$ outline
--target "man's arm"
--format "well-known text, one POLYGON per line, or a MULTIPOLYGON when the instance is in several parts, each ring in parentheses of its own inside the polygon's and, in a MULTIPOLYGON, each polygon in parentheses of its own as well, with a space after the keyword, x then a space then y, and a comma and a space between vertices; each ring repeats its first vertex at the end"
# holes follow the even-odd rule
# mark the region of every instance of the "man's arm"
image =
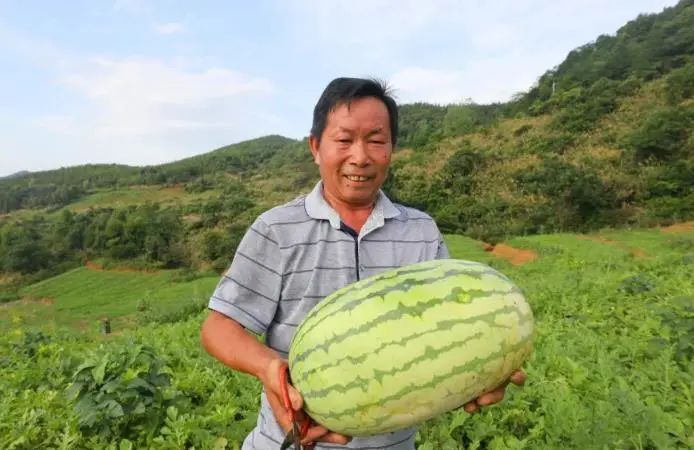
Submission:
MULTIPOLYGON (((231 369, 247 373, 259 379, 264 386, 267 398, 276 419, 285 432, 291 430, 291 420, 289 411, 285 409, 281 397, 280 372, 286 368, 287 364, 278 353, 261 343, 257 338, 247 331, 237 322, 216 311, 211 311, 204 323, 201 330, 201 343, 207 352, 231 369)), ((311 427, 304 438, 303 443, 318 441, 340 444, 345 444, 349 441, 348 437, 336 433, 330 432, 324 427, 315 425, 311 427)), ((292 386, 288 386, 288 390, 293 409, 297 411, 301 410, 303 403, 301 396, 292 386)))
POLYGON ((249 333, 237 322, 216 311, 211 311, 201 328, 201 342, 206 351, 211 355, 230 368, 247 373, 256 377, 265 384, 267 370, 273 360, 281 359, 278 353, 258 341, 256 337, 249 333))

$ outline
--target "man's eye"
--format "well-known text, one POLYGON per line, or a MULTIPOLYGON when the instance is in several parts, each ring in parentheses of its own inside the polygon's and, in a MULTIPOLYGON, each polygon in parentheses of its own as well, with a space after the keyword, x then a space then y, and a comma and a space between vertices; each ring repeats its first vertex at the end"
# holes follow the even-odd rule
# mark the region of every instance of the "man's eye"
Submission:
POLYGON ((376 140, 373 140, 369 141, 370 143, 380 145, 384 145, 385 143, 384 141, 376 140))

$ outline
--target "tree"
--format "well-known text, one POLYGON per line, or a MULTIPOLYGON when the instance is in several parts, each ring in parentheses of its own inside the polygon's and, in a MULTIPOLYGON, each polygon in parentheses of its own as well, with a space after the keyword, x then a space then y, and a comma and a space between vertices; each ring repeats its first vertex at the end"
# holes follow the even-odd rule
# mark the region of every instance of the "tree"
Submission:
POLYGON ((627 144, 634 152, 635 159, 640 162, 648 160, 663 161, 672 161, 682 154, 691 156, 693 148, 687 146, 687 142, 694 124, 694 108, 677 107, 658 110, 651 114, 642 125, 627 138, 627 144))

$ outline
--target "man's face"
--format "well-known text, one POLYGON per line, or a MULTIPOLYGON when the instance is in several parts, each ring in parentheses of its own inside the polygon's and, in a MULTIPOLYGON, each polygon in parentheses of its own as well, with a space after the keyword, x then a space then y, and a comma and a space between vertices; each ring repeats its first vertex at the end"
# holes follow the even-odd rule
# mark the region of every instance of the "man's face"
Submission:
POLYGON ((388 110, 383 102, 373 96, 353 100, 349 106, 345 104, 339 105, 328 115, 326 125, 319 143, 314 136, 310 136, 310 145, 314 160, 318 165, 324 188, 324 194, 329 203, 335 206, 360 207, 369 206, 374 202, 378 192, 386 178, 393 148, 392 143, 388 110))

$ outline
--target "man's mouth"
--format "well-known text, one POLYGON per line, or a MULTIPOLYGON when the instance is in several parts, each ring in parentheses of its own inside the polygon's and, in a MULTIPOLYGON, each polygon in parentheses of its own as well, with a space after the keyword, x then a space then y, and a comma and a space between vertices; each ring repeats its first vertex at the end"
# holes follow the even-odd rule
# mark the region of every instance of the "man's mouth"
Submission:
POLYGON ((345 175, 346 178, 351 181, 358 182, 362 182, 367 181, 371 178, 366 176, 349 175, 345 175))

